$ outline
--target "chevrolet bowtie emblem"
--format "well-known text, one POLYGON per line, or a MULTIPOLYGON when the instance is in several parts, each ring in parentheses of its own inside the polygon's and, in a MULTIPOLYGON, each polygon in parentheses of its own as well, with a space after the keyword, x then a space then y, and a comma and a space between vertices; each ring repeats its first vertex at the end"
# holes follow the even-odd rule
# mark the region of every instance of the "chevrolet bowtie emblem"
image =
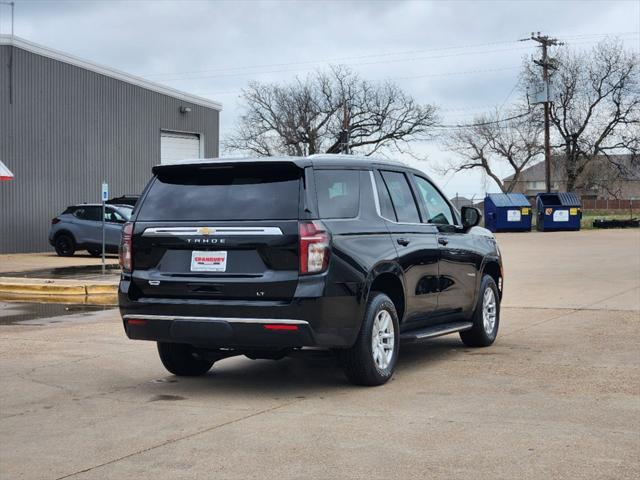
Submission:
POLYGON ((208 235, 211 233, 213 233, 213 229, 211 229, 208 227, 202 227, 198 230, 200 235, 208 235))

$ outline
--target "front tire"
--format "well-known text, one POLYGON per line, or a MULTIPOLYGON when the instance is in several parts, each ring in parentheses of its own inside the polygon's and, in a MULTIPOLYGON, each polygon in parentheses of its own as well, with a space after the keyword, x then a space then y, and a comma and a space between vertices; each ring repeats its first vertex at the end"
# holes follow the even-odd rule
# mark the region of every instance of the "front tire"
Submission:
POLYGON ((384 384, 391 378, 394 372, 399 352, 399 321, 395 306, 388 296, 379 292, 372 292, 366 308, 363 322, 357 339, 353 347, 340 352, 344 372, 351 383, 366 386, 375 386, 384 384))
POLYGON ((100 257, 102 254, 102 250, 100 249, 89 249, 88 252, 91 256, 96 257, 100 257))
POLYGON ((208 360, 200 356, 191 345, 185 344, 157 342, 157 345, 160 358, 166 369, 171 373, 178 376, 199 376, 208 373, 215 361, 208 360))
POLYGON ((488 275, 484 275, 480 286, 478 303, 472 317, 473 327, 468 330, 460 332, 460 337, 464 344, 470 347, 485 347, 493 344, 497 336, 499 326, 500 314, 500 297, 498 288, 493 278, 488 275))

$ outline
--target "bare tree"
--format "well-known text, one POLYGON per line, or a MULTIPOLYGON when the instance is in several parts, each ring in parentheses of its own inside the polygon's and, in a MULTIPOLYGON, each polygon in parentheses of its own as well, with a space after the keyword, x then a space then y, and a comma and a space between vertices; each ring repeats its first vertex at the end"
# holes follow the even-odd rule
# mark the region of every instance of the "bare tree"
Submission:
POLYGON ((455 129, 445 138, 444 143, 448 148, 457 153, 456 157, 443 169, 447 172, 458 172, 473 169, 480 169, 494 181, 505 194, 511 192, 519 182, 524 169, 543 153, 543 148, 541 140, 542 126, 539 120, 525 110, 515 110, 506 116, 506 120, 497 113, 477 117, 471 125, 455 129), (512 176, 506 183, 502 178, 506 167, 512 176))
MULTIPOLYGON (((551 78, 555 98, 549 111, 553 129, 552 136, 554 153, 564 157, 568 191, 584 187, 584 173, 596 158, 607 158, 625 176, 629 167, 636 168, 640 143, 638 128, 640 124, 640 91, 638 54, 624 49, 620 42, 605 40, 587 52, 576 52, 566 48, 559 50, 555 62, 556 69, 551 78), (633 154, 633 162, 615 163, 620 154, 633 154)), ((530 62, 526 62, 523 76, 525 84, 532 85, 539 81, 540 69, 530 62)))
POLYGON ((344 127, 344 111, 346 106, 347 128, 349 135, 349 149, 368 155, 383 150, 404 151, 414 139, 428 139, 437 120, 436 109, 433 105, 421 105, 394 83, 388 82, 376 84, 364 80, 345 67, 337 66, 326 72, 318 72, 303 79, 298 78, 290 85, 252 83, 243 91, 244 111, 234 132, 225 141, 225 149, 252 153, 260 156, 285 155, 306 155, 323 152, 336 152, 341 150, 340 134, 344 127))

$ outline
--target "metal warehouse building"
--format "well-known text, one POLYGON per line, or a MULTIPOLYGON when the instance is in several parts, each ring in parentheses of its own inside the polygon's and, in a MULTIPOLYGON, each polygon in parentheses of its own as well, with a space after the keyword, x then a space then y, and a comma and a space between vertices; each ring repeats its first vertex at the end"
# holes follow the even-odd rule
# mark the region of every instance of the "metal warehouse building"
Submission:
POLYGON ((150 176, 150 170, 153 165, 183 158, 217 157, 219 153, 219 103, 189 94, 71 56, 15 37, 0 36, 0 158, 16 177, 10 181, 0 182, 0 253, 50 251, 47 238, 51 219, 71 203, 99 202, 101 182, 107 180, 112 197, 140 193, 150 176))

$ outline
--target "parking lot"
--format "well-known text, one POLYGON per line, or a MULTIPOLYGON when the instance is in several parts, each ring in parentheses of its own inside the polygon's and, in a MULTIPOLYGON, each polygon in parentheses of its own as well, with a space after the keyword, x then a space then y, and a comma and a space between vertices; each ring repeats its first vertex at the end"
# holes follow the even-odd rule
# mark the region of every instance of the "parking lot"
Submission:
POLYGON ((349 385, 333 357, 318 354, 273 361, 235 358, 222 361, 205 377, 192 379, 174 378, 163 369, 152 343, 127 341, 116 310, 100 310, 49 317, 45 314, 26 321, 1 321, 26 305, 0 308, 0 477, 8 479, 199 478, 466 478, 638 478, 640 471, 640 231, 611 230, 557 233, 498 234, 505 263, 505 288, 500 333, 494 346, 484 349, 466 349, 456 334, 402 348, 396 375, 385 387, 360 388, 349 385))

